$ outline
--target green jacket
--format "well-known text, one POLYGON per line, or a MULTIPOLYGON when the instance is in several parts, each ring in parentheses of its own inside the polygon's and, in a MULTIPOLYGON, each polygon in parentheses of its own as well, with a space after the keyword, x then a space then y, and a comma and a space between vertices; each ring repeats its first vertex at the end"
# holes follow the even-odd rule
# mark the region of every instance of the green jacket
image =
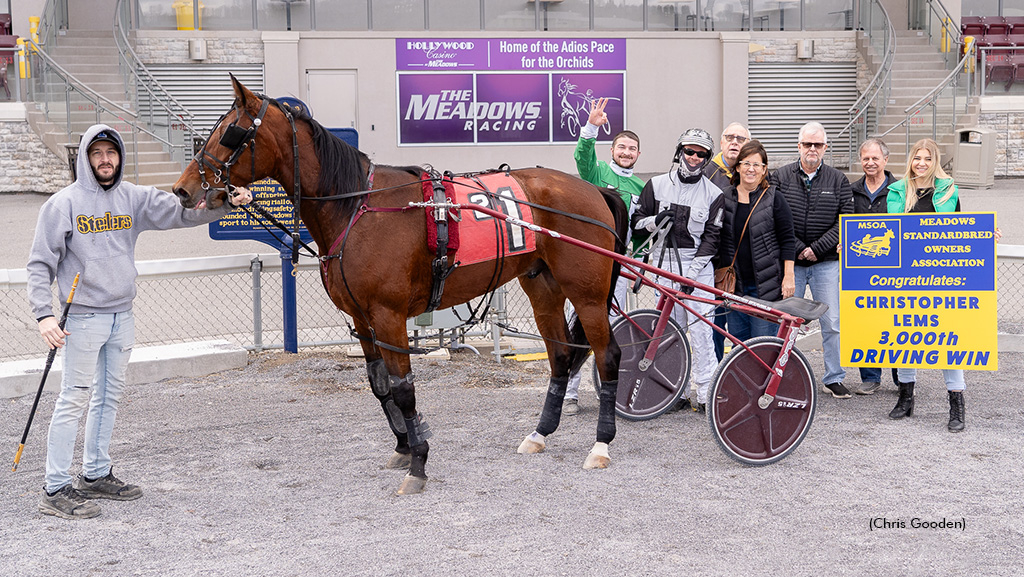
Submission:
MULTIPOLYGON (((933 203, 937 212, 955 212, 958 202, 958 189, 951 178, 946 179, 935 179, 935 191, 933 195, 933 203), (954 193, 944 202, 939 201, 946 193, 952 185, 954 193)), ((904 178, 890 185, 888 189, 887 202, 888 213, 904 213, 906 205, 906 194, 907 182, 904 178)))
POLYGON ((635 175, 624 177, 615 173, 608 163, 598 160, 595 149, 596 139, 586 139, 580 138, 574 153, 577 169, 581 178, 601 188, 613 188, 619 193, 631 215, 635 203, 643 189, 645 184, 643 180, 635 175))

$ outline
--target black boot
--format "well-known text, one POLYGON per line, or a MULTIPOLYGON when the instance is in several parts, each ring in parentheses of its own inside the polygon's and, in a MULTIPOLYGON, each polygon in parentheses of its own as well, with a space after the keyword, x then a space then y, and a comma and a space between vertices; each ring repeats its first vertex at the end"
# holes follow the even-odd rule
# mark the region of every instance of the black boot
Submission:
POLYGON ((893 410, 889 414, 889 418, 894 419, 900 419, 911 416, 913 411, 914 401, 913 393, 915 382, 906 383, 898 382, 899 391, 899 395, 897 403, 893 410))
POLYGON ((964 430, 965 426, 965 405, 963 391, 948 391, 950 407, 948 430, 951 432, 959 432, 964 430))

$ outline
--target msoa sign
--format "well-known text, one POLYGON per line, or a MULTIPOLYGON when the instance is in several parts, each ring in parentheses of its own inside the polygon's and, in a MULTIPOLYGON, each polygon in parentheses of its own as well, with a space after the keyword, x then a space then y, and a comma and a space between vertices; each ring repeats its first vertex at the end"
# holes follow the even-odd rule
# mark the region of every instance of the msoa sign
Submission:
POLYGON ((842 320, 841 353, 843 366, 994 370, 998 368, 995 229, 995 213, 914 213, 882 215, 843 215, 840 222, 842 247, 841 268, 840 316, 842 320))

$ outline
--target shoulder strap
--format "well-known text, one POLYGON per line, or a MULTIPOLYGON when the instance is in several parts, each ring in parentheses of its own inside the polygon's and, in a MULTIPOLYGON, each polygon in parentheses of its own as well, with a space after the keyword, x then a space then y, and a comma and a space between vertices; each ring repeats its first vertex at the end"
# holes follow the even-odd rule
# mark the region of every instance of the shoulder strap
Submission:
POLYGON ((753 213, 762 198, 766 195, 767 189, 762 189, 760 195, 753 205, 741 231, 741 235, 737 241, 734 251, 734 256, 730 265, 730 267, 734 266, 738 255, 739 247, 753 213))

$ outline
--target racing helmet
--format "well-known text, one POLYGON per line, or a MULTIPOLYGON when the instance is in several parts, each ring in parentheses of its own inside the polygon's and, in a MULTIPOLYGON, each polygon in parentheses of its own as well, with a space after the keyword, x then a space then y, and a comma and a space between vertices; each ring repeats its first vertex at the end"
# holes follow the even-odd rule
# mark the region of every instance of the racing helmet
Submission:
POLYGON ((714 142, 710 134, 705 130, 698 128, 690 128, 683 133, 678 139, 676 147, 677 155, 683 146, 689 144, 699 146, 708 150, 709 153, 714 153, 714 142))

